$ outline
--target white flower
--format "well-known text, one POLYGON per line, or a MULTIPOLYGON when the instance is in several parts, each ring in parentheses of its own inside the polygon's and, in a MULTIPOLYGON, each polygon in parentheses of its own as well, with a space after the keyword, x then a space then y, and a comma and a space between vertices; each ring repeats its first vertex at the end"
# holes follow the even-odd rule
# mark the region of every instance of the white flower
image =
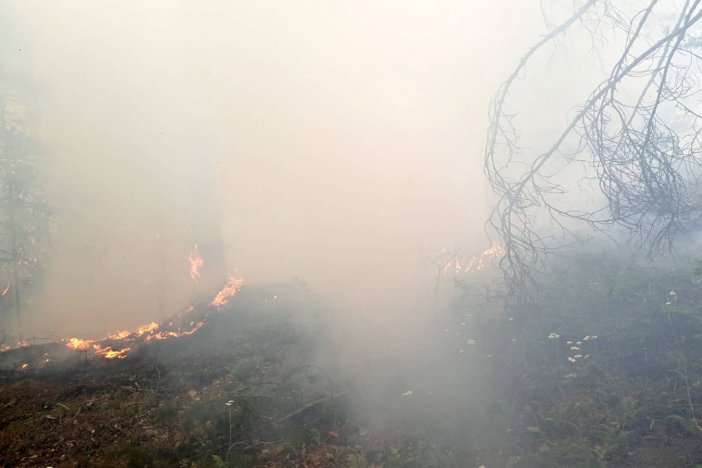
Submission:
POLYGON ((234 400, 230 400, 226 402, 225 405, 228 406, 232 406, 234 404, 234 400))
POLYGON ((403 393, 402 392, 402 396, 411 396, 413 395, 413 391, 412 390, 408 390, 403 393))
POLYGON ((572 346, 571 345, 570 350, 575 351, 579 351, 580 349, 580 347, 576 346, 572 346))
POLYGON ((577 360, 572 357, 568 357, 568 361, 572 363, 575 363, 576 361, 577 360))
POLYGON ((676 297, 676 292, 673 290, 672 289, 669 293, 669 295, 674 297, 675 295, 676 297))
POLYGON ((580 359, 584 356, 581 354, 577 354, 573 356, 575 359, 580 359))
POLYGON ((548 335, 548 339, 555 340, 559 339, 560 337, 561 336, 554 332, 552 332, 548 335))
POLYGON ((583 341, 589 341, 591 337, 588 335, 589 336, 585 336, 583 339, 583 341))
POLYGON ((573 341, 567 341, 566 344, 568 345, 572 345, 573 343, 573 341))

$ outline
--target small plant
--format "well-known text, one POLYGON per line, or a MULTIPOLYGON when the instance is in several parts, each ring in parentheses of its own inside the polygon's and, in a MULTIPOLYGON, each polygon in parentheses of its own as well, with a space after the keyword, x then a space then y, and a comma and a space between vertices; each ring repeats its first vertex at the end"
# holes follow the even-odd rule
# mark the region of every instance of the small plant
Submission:
POLYGON ((226 466, 227 466, 225 462, 220 456, 216 455, 212 455, 212 459, 214 468, 226 468, 226 466))
POLYGON ((228 411, 229 439, 228 437, 229 442, 228 447, 226 458, 227 459, 229 458, 230 452, 233 445, 232 436, 233 427, 232 420, 232 409, 234 404, 234 400, 230 400, 225 403, 227 407, 228 411))

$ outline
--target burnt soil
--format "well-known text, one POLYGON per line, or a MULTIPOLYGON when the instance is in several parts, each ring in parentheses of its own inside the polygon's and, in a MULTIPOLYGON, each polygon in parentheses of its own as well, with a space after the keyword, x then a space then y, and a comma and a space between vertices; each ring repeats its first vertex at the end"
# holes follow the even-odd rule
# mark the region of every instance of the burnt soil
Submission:
POLYGON ((0 354, 0 466, 137 466, 329 466, 346 463, 368 438, 362 428, 343 425, 344 392, 331 387, 321 370, 311 365, 315 342, 313 325, 323 306, 299 285, 288 285, 244 289, 232 304, 216 310, 205 303, 180 319, 195 321, 207 316, 207 325, 192 335, 162 341, 125 343, 134 349, 124 360, 107 360, 97 355, 66 349, 63 343, 30 346, 0 354), (304 308, 305 318, 294 314, 304 308))

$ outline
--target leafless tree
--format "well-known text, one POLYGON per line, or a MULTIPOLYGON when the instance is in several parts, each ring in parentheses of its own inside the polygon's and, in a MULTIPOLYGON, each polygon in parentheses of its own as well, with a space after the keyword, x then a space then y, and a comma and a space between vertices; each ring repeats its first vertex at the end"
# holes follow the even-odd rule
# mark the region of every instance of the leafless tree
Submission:
POLYGON ((7 328, 9 321, 14 321, 15 336, 22 338, 22 310, 25 298, 24 294, 30 291, 39 280, 42 267, 41 259, 48 235, 49 209, 45 194, 41 188, 35 146, 22 127, 23 123, 13 110, 17 106, 11 101, 5 101, 0 107, 0 311, 4 312, 3 322, 7 328))
POLYGON ((506 81, 501 84, 491 102, 490 122, 485 151, 485 172, 498 199, 488 225, 503 240, 505 252, 501 265, 512 305, 522 304, 526 299, 524 293, 542 267, 544 258, 573 236, 579 224, 604 232, 619 228, 644 244, 652 252, 669 249, 681 225, 699 209, 694 196, 698 189, 702 150, 700 93, 702 74, 702 40, 699 35, 702 17, 702 0, 666 1, 583 0, 576 2, 571 15, 541 38, 525 53, 506 81), (557 46, 566 33, 585 31, 597 48, 607 29, 616 39, 607 45, 618 44, 616 58, 604 67, 605 76, 570 114, 564 126, 544 148, 533 149, 520 146, 521 129, 509 104, 515 85, 528 67, 551 46, 557 46), (563 168, 578 166, 591 175, 589 183, 601 193, 601 203, 564 208, 563 195, 570 190, 562 178, 563 168), (558 229, 547 234, 536 225, 546 218, 558 229))

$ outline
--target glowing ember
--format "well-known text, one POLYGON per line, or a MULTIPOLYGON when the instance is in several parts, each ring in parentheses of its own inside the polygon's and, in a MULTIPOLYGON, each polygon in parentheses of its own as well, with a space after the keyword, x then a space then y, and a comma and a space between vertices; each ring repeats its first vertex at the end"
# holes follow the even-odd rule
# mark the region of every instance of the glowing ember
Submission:
POLYGON ((453 270, 456 274, 464 272, 476 272, 482 270, 495 259, 497 259, 505 255, 504 247, 494 242, 490 247, 485 250, 479 255, 461 259, 457 258, 449 262, 444 268, 443 275, 448 275, 453 270), (449 269, 450 265, 453 265, 454 269, 449 269))
POLYGON ((188 260, 190 264, 190 275, 193 281, 197 283, 201 275, 200 268, 204 265, 204 261, 199 252, 198 246, 196 243, 188 256, 188 260))
POLYGON ((10 288, 10 283, 8 283, 6 287, 4 289, 1 294, 2 296, 6 296, 9 292, 10 288))
POLYGON ((83 340, 76 338, 70 338, 67 343, 66 346, 71 349, 77 350, 81 350, 81 351, 89 349, 93 346, 94 342, 93 340, 83 340))
POLYGON ((505 253, 505 252, 504 248, 500 245, 496 243, 493 243, 489 248, 484 251, 482 255, 484 256, 488 256, 493 258, 497 258, 502 257, 505 253))
POLYGON ((26 340, 19 340, 15 346, 7 345, 0 345, 0 352, 3 352, 12 350, 20 348, 27 347, 31 344, 26 340))
POLYGON ((27 369, 29 366, 29 364, 27 363, 25 363, 21 365, 21 369, 27 369))
POLYGON ((227 283, 222 290, 220 290, 212 301, 210 305, 217 306, 222 306, 227 304, 230 298, 234 297, 242 287, 243 282, 243 278, 236 278, 232 276, 229 279, 227 283))

